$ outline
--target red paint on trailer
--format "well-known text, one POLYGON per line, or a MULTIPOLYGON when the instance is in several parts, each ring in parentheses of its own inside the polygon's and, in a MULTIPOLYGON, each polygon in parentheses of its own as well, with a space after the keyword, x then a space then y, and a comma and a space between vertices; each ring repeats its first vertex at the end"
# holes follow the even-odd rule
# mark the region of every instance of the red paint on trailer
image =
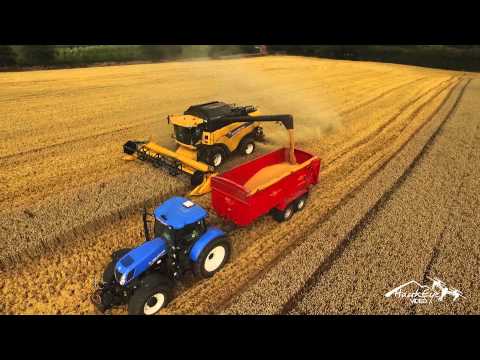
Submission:
POLYGON ((295 155, 299 168, 288 175, 281 178, 277 181, 263 189, 250 194, 244 184, 263 168, 288 161, 288 149, 280 149, 253 160, 212 178, 211 182, 212 188, 212 205, 218 215, 233 222, 239 226, 247 226, 259 217, 265 215, 275 208, 283 210, 291 203, 309 191, 318 181, 321 161, 318 157, 301 150, 295 149, 295 155))

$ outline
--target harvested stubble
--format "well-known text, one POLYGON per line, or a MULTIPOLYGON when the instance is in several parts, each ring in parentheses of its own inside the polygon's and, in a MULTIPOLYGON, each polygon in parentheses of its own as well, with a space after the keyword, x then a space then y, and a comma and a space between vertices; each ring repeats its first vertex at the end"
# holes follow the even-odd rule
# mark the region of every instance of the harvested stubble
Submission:
MULTIPOLYGON (((168 311, 184 313, 209 312, 237 291, 351 191, 360 184, 409 138, 446 97, 458 80, 455 73, 394 65, 337 61, 291 57, 265 57, 261 58, 222 61, 162 64, 30 73, 0 75, 0 82, 9 83, 0 90, 2 113, 10 114, 0 124, 8 140, 0 145, 2 166, 10 167, 12 173, 2 172, 2 206, 12 208, 11 213, 3 213, 4 228, 15 240, 1 239, 18 254, 17 245, 36 256, 36 243, 53 244, 59 239, 55 223, 66 213, 91 227, 108 209, 114 213, 123 208, 133 210, 133 204, 154 197, 158 199, 182 190, 186 183, 165 178, 159 172, 138 164, 124 164, 119 160, 122 142, 130 138, 142 138, 151 133, 162 144, 167 144, 168 130, 163 118, 192 104, 217 98, 233 102, 260 105, 264 113, 294 113, 296 121, 298 146, 319 155, 324 161, 321 184, 312 195, 309 207, 287 224, 276 225, 268 216, 258 220, 251 228, 238 230, 233 234, 234 252, 233 261, 214 278, 194 285, 176 299, 168 311), (41 239, 35 236, 35 229, 25 237, 24 228, 33 218, 43 231, 41 239), (103 181, 108 195, 102 195, 98 188, 103 181), (24 211, 33 212, 23 219, 18 217, 24 211), (88 216, 84 216, 81 209, 88 209, 88 216), (17 181, 26 176, 29 181, 17 181)), ((74 259, 85 258, 95 264, 90 267, 92 276, 106 261, 105 253, 98 251, 105 239, 114 238, 119 245, 132 242, 125 223, 141 228, 138 218, 133 216, 122 222, 116 222, 120 235, 107 236, 112 227, 107 224, 92 241, 91 248, 72 241, 70 254, 54 253, 65 262, 63 269, 65 278, 75 272, 74 259)), ((20 280, 40 264, 40 260, 32 263, 30 270, 2 273, 2 280, 8 281, 8 293, 15 293, 20 280)), ((260 149, 266 151, 287 141, 281 128, 268 124, 265 131, 274 144, 260 149)), ((57 290, 41 285, 36 290, 41 298, 63 298, 57 290)), ((70 309, 66 304, 52 300, 46 308, 45 312, 70 309)), ((5 311, 28 312, 28 305, 10 303, 5 311)), ((77 224, 72 220, 61 220, 62 232, 67 233, 77 224)), ((83 282, 81 299, 75 298, 76 302, 87 301, 86 294, 92 287, 83 282)), ((9 249, 1 248, 3 258, 12 258, 9 249)), ((84 239, 80 224, 75 238, 84 239)), ((51 283, 51 273, 44 273, 46 278, 42 283, 51 283)), ((198 201, 208 205, 208 197, 198 201)), ((114 214, 104 222, 116 219, 114 214)))
POLYGON ((480 314, 480 303, 478 295, 480 291, 480 217, 478 211, 480 204, 480 137, 480 122, 478 118, 480 111, 480 104, 478 100, 480 93, 480 79, 472 81, 469 87, 471 91, 466 93, 464 104, 459 109, 455 117, 458 126, 451 125, 451 135, 445 146, 449 154, 466 154, 457 159, 457 172, 453 169, 446 170, 455 178, 455 183, 450 188, 450 197, 453 197, 449 207, 442 206, 442 213, 448 212, 448 221, 434 250, 428 272, 429 277, 437 277, 441 279, 451 288, 456 288, 463 292, 464 297, 452 303, 450 297, 447 302, 437 304, 433 307, 417 306, 415 312, 421 314, 480 314), (459 187, 454 186, 460 181, 459 187))
POLYGON ((478 141, 480 137, 480 122, 476 117, 480 108, 477 101, 480 90, 480 81, 472 81, 471 88, 466 93, 456 112, 448 121, 426 153, 374 218, 361 230, 341 257, 304 296, 291 313, 323 314, 328 313, 374 313, 479 314, 480 304, 477 295, 479 290, 478 231, 480 220, 473 210, 478 203, 479 184, 478 179, 480 146, 478 141), (443 279, 449 287, 463 291, 465 297, 453 302, 449 296, 442 302, 434 301, 430 304, 412 305, 409 299, 385 298, 384 294, 394 288, 411 280, 428 285, 432 283, 427 277, 443 279))
POLYGON ((335 263, 356 233, 367 223, 369 218, 388 196, 398 179, 402 177, 414 163, 415 159, 443 123, 461 98, 462 93, 468 81, 462 81, 455 89, 452 94, 441 108, 387 163, 357 190, 351 193, 332 211, 327 214, 325 218, 309 231, 304 232, 298 246, 293 247, 289 253, 274 264, 268 271, 264 271, 254 282, 230 301, 221 312, 227 314, 275 314, 288 312, 319 278, 335 263))

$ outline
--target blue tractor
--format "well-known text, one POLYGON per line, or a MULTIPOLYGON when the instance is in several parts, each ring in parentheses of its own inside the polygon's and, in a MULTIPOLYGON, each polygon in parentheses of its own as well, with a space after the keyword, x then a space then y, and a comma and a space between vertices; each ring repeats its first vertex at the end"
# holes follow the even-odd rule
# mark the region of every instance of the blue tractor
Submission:
POLYGON ((231 252, 230 243, 224 232, 217 228, 207 226, 206 219, 208 214, 203 208, 187 199, 180 197, 173 197, 166 201, 154 210, 154 214, 148 214, 145 209, 143 216, 144 229, 146 241, 140 246, 134 249, 123 249, 112 254, 112 260, 106 267, 103 274, 103 280, 99 287, 92 296, 92 301, 98 310, 104 313, 114 307, 127 304, 129 314, 136 315, 153 315, 165 307, 172 298, 175 282, 183 277, 189 271, 193 271, 199 278, 207 278, 212 276, 223 267, 228 260, 231 252), (149 224, 153 218, 153 237, 150 237, 149 224))

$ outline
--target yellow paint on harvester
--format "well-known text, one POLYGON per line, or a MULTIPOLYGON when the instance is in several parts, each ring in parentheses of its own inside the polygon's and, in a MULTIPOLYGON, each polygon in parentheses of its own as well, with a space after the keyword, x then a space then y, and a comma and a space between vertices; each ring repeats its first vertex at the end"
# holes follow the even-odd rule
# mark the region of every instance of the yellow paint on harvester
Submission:
POLYGON ((170 150, 157 144, 151 142, 145 145, 148 150, 153 152, 159 154, 178 160, 192 169, 192 173, 194 172, 193 170, 198 170, 204 172, 210 171, 210 167, 206 164, 192 159, 170 150))

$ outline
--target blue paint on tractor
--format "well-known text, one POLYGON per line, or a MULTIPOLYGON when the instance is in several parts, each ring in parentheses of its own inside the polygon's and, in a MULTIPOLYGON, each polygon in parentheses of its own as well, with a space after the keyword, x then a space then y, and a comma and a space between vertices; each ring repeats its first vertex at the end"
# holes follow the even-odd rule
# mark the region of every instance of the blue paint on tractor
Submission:
POLYGON ((159 259, 167 253, 167 245, 164 239, 157 238, 147 242, 132 250, 120 259, 115 266, 115 275, 116 279, 120 284, 121 278, 125 276, 125 281, 122 286, 130 283, 133 279, 137 278, 159 259))
POLYGON ((155 209, 154 214, 156 219, 162 223, 171 227, 176 230, 182 229, 187 225, 192 224, 205 218, 208 213, 201 207, 182 197, 172 197, 155 209))
POLYGON ((212 241, 217 238, 225 235, 225 233, 221 230, 217 228, 213 227, 211 227, 196 241, 190 252, 190 259, 195 262, 199 259, 198 258, 205 247, 212 241))
MULTIPOLYGON (((214 227, 206 228, 205 218, 208 214, 204 209, 185 198, 175 197, 168 200, 155 209, 153 216, 155 220, 154 225, 154 239, 150 240, 147 216, 153 217, 145 211, 143 215, 145 237, 146 242, 130 251, 116 262, 114 272, 115 279, 104 284, 92 294, 92 301, 99 310, 103 312, 115 306, 122 304, 128 304, 134 297, 136 302, 149 300, 142 297, 146 294, 139 292, 142 287, 148 287, 149 282, 140 280, 152 275, 165 286, 171 288, 188 270, 192 270, 202 253, 205 253, 210 244, 218 238, 226 236, 223 231, 214 227), (192 247, 190 242, 197 239, 192 247)), ((145 309, 143 305, 141 310, 135 309, 143 313, 145 309)), ((203 277, 209 275, 198 274, 203 277)))

